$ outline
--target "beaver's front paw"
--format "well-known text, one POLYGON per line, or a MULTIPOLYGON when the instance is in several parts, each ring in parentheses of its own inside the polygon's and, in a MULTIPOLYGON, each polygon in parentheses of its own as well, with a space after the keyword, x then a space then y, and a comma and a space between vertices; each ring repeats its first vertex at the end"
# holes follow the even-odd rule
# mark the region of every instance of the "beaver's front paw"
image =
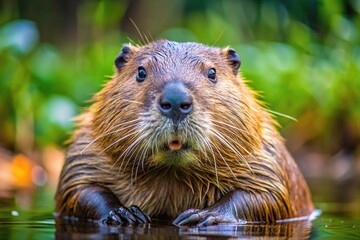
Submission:
POLYGON ((185 225, 196 226, 198 227, 212 225, 222 223, 238 223, 240 222, 233 211, 227 208, 222 209, 220 208, 210 208, 201 210, 195 209, 190 209, 185 211, 178 216, 173 222, 174 225, 179 226, 185 225))
POLYGON ((145 213, 141 211, 139 207, 133 205, 129 208, 121 207, 115 210, 109 212, 108 216, 104 219, 102 221, 104 224, 109 225, 120 225, 139 224, 150 223, 151 221, 150 217, 145 213))

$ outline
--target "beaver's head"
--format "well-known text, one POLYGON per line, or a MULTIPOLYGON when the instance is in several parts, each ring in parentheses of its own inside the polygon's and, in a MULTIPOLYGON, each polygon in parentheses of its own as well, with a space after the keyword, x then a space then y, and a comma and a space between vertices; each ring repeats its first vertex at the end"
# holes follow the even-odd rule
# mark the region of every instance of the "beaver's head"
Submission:
POLYGON ((138 47, 125 45, 115 61, 116 73, 114 77, 95 98, 95 103, 90 109, 94 115, 94 138, 105 153, 109 155, 115 164, 134 166, 145 165, 185 167, 190 165, 223 164, 230 161, 243 161, 244 157, 252 153, 260 144, 261 120, 258 111, 259 107, 254 98, 252 93, 245 85, 239 75, 240 60, 236 52, 230 48, 222 49, 203 45, 196 43, 180 43, 162 40, 138 47))

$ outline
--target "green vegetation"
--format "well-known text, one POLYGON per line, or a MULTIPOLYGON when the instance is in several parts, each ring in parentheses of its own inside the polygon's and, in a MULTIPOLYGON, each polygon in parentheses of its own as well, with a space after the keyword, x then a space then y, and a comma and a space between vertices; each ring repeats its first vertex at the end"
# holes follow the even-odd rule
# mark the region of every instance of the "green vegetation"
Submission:
MULTIPOLYGON (((355 136, 352 140, 357 146, 360 133, 360 46, 360 1, 297 1, 291 4, 284 1, 159 1, 132 1, 137 3, 109 1, 83 1, 73 5, 76 12, 75 21, 68 20, 63 29, 59 19, 50 18, 50 13, 41 7, 40 1, 32 1, 43 15, 32 14, 30 6, 23 3, 3 5, 0 12, 0 146, 20 152, 28 152, 52 144, 62 145, 72 127, 70 120, 86 103, 113 71, 113 60, 121 48, 121 44, 131 41, 124 32, 136 32, 136 27, 128 24, 132 17, 140 30, 150 39, 166 38, 179 41, 196 41, 221 47, 229 45, 237 50, 242 60, 242 72, 272 110, 292 116, 306 123, 290 129, 294 131, 309 131, 304 141, 318 146, 319 151, 334 153, 343 147, 341 142, 342 126, 347 126, 355 136), (23 18, 27 16, 33 16, 35 21, 23 18), (120 22, 124 31, 119 31, 120 22)), ((277 117, 286 133, 295 123, 287 118, 277 117)), ((70 13, 59 7, 62 1, 54 1, 58 17, 70 13)), ((135 42, 142 42, 141 35, 128 33, 135 42)))

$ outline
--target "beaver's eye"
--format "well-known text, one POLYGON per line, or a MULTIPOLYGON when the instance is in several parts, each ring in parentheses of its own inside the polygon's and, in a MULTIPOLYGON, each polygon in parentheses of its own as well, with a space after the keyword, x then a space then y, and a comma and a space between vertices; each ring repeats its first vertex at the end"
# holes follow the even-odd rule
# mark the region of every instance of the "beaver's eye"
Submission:
POLYGON ((139 67, 138 70, 136 77, 136 80, 139 82, 141 82, 145 80, 147 76, 146 69, 145 71, 144 67, 139 67))
POLYGON ((210 68, 212 69, 209 69, 208 74, 208 78, 211 82, 216 83, 217 80, 216 75, 216 70, 214 68, 210 68))

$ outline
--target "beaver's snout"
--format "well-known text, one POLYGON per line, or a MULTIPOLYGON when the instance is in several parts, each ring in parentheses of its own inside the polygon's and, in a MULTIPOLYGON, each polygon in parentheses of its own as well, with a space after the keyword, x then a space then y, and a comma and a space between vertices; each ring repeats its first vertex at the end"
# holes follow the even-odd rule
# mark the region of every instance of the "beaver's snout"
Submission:
POLYGON ((192 101, 192 97, 190 93, 181 81, 173 81, 166 84, 162 92, 159 102, 158 107, 161 113, 165 116, 173 120, 174 123, 176 124, 183 119, 192 111, 193 105, 192 101))

